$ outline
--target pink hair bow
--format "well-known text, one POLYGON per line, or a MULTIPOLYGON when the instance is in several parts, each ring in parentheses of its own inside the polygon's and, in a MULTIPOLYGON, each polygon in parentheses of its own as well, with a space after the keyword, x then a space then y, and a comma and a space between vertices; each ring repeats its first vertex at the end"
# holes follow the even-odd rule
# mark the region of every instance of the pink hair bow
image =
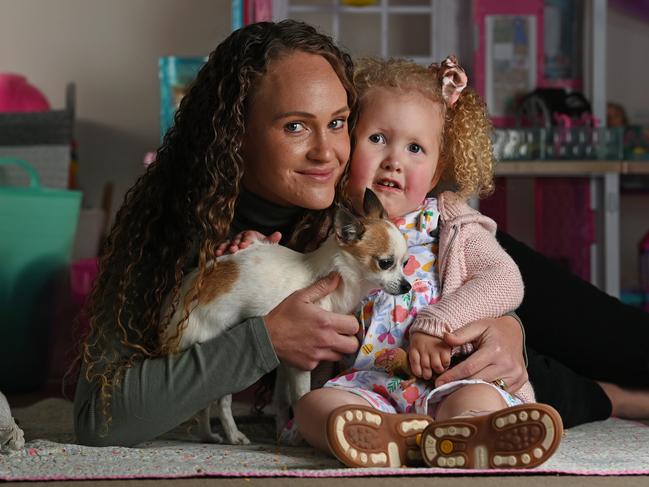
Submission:
POLYGON ((463 68, 459 66, 456 56, 448 56, 440 65, 432 64, 430 68, 437 68, 438 72, 438 77, 442 86, 442 94, 445 101, 448 106, 453 106, 457 101, 461 93, 467 85, 468 78, 463 68))

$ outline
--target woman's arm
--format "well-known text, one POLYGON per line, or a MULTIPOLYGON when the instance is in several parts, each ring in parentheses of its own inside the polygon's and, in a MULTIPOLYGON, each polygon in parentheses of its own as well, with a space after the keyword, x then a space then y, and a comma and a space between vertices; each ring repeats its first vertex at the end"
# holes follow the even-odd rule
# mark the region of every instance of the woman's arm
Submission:
POLYGON ((126 371, 124 379, 113 395, 111 412, 112 420, 109 430, 104 433, 99 401, 98 385, 88 383, 82 374, 79 379, 75 399, 75 428, 78 441, 83 444, 100 446, 111 445, 131 446, 154 438, 170 430, 222 396, 245 389, 278 365, 280 359, 290 365, 305 370, 312 370, 321 360, 338 361, 342 355, 355 352, 358 347, 357 333, 358 323, 354 317, 325 311, 314 303, 335 290, 339 283, 339 276, 331 275, 317 281, 309 287, 292 293, 264 318, 252 318, 201 344, 197 344, 178 354, 141 361, 126 371))
POLYGON ((252 318, 201 344, 197 344, 178 354, 141 361, 126 371, 123 381, 113 394, 110 411, 112 418, 109 428, 105 431, 99 398, 99 386, 86 381, 82 371, 78 381, 74 404, 74 418, 77 440, 82 444, 96 446, 120 445, 131 446, 154 438, 172 429, 198 412, 220 397, 244 389, 275 368, 279 363, 262 318, 252 318))

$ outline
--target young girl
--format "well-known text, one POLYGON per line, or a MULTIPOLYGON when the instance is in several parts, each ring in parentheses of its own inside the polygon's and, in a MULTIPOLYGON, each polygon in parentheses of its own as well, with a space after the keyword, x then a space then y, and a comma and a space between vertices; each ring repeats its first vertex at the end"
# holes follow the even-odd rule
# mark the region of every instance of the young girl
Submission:
POLYGON ((466 75, 451 56, 440 65, 426 68, 404 60, 366 60, 357 67, 354 80, 360 96, 360 112, 354 135, 348 191, 354 204, 358 205, 367 186, 376 192, 390 218, 399 226, 408 242, 410 255, 405 271, 413 284, 410 293, 395 297, 382 292, 371 294, 361 305, 361 347, 350 369, 304 397, 296 408, 296 421, 304 438, 319 449, 329 450, 348 466, 382 467, 421 463, 421 457, 430 466, 475 468, 530 467, 546 461, 557 448, 562 432, 561 418, 551 407, 534 403, 534 393, 528 381, 518 390, 508 391, 502 378, 492 383, 468 379, 435 387, 431 379, 449 367, 451 360, 471 354, 472 346, 455 347, 450 333, 476 320, 500 316, 516 309, 523 297, 523 285, 517 267, 495 240, 496 223, 466 205, 466 196, 487 194, 492 188, 493 160, 489 135, 490 124, 481 100, 466 85, 466 75), (439 192, 439 181, 454 185, 454 192, 439 192), (434 189, 440 195, 434 199, 425 197, 434 189))

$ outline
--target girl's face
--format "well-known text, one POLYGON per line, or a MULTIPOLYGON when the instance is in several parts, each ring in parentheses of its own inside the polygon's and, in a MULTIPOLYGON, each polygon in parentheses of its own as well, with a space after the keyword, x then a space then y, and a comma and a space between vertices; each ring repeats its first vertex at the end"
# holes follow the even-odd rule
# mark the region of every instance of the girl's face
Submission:
POLYGON ((347 122, 350 110, 347 104, 347 94, 332 66, 321 56, 298 51, 270 62, 266 73, 256 86, 250 101, 242 147, 244 166, 243 184, 248 190, 269 201, 285 206, 296 206, 309 209, 324 209, 332 204, 335 193, 335 186, 349 158, 350 144, 347 122))
POLYGON ((390 217, 402 216, 419 208, 427 193, 435 186, 440 176, 437 171, 443 123, 441 106, 416 91, 406 93, 394 89, 373 88, 363 98, 361 111, 354 133, 356 143, 352 155, 348 190, 356 206, 361 207, 365 188, 371 188, 377 195, 390 217))

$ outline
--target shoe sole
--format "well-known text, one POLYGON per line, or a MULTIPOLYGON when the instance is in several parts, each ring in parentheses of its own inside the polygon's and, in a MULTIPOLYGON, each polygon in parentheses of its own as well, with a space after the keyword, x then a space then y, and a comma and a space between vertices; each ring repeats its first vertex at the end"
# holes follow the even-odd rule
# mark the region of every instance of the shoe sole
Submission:
POLYGON ((540 465, 550 458, 559 445, 563 432, 562 420, 558 412, 548 405, 535 403, 515 406, 486 415, 453 419, 435 422, 421 434, 421 451, 425 463, 431 467, 477 469, 510 468, 530 468, 540 465))
POLYGON ((340 461, 350 467, 383 467, 424 466, 420 448, 421 433, 434 421, 429 416, 414 414, 388 414, 369 407, 357 406, 343 406, 336 409, 329 415, 327 423, 327 439, 331 450, 340 461))

